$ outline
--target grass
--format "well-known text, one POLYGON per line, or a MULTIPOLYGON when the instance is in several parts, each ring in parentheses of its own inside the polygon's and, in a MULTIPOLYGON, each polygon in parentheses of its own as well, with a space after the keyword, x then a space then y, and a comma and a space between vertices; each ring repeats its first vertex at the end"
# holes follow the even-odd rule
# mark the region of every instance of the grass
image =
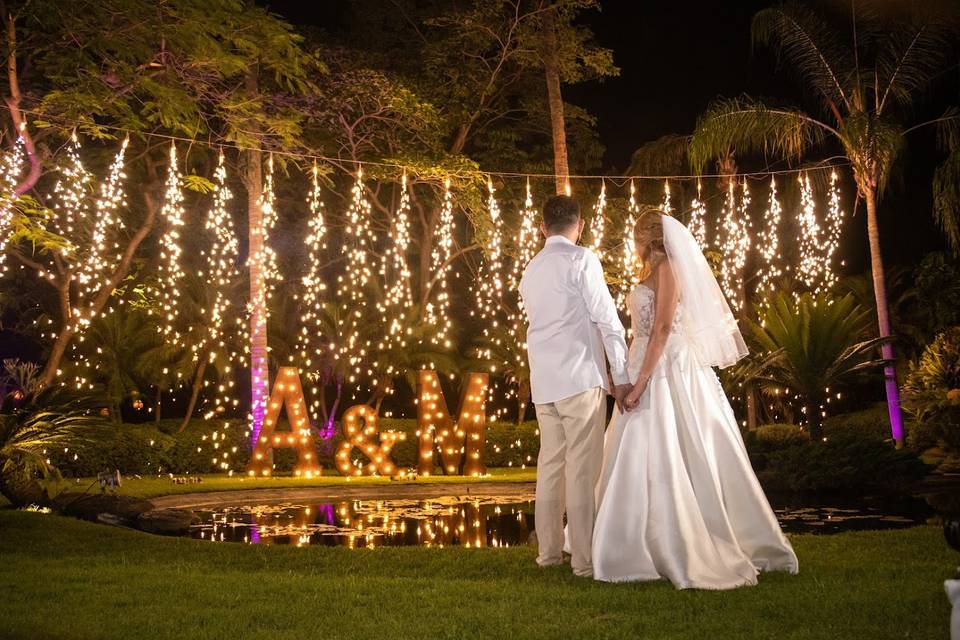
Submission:
MULTIPOLYGON (((332 473, 311 479, 282 476, 263 478, 251 478, 238 474, 230 477, 225 474, 201 474, 202 483, 174 484, 168 476, 135 478, 125 477, 119 493, 147 499, 163 495, 183 494, 220 491, 260 489, 272 489, 292 487, 372 485, 393 486, 408 484, 479 484, 493 482, 534 482, 536 478, 536 467, 526 469, 512 468, 490 468, 488 476, 477 478, 466 476, 453 476, 435 475, 414 480, 393 480, 382 477, 360 477, 348 478, 332 473)), ((70 482, 68 490, 85 489, 94 481, 90 478, 70 482)))
POLYGON ((343 638, 352 640, 396 638, 712 638, 834 639, 839 638, 947 638, 949 610, 942 587, 960 558, 948 549, 938 528, 793 537, 801 563, 801 575, 764 575, 759 586, 728 592, 677 592, 666 583, 609 585, 572 577, 566 568, 537 569, 531 548, 469 550, 459 549, 386 548, 352 551, 344 548, 259 546, 164 538, 47 515, 1 509, 0 524, 0 637, 37 639, 186 638, 193 640, 252 637, 276 639, 343 638))

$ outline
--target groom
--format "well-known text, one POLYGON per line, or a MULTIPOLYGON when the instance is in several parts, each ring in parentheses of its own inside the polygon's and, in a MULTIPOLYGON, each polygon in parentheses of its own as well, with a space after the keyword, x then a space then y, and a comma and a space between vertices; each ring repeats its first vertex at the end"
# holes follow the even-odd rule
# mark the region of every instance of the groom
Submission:
POLYGON ((544 205, 542 231, 546 238, 545 247, 527 264, 519 288, 529 322, 527 337, 531 391, 539 425, 541 443, 538 460, 535 515, 539 551, 537 562, 541 567, 563 563, 563 513, 567 513, 567 528, 573 573, 579 576, 592 576, 591 546, 595 512, 595 487, 601 470, 608 387, 604 351, 609 362, 614 386, 612 393, 619 403, 630 390, 624 330, 607 286, 599 259, 588 249, 576 246, 585 225, 575 199, 561 195, 550 198, 544 205))

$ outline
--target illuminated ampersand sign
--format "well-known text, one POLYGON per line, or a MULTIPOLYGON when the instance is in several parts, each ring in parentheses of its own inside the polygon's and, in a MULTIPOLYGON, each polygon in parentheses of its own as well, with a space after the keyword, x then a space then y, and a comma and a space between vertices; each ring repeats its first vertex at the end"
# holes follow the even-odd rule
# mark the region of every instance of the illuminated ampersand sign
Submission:
POLYGON ((458 421, 454 423, 448 411, 437 374, 430 370, 421 370, 419 377, 418 428, 419 444, 419 457, 418 472, 422 475, 430 475, 435 469, 434 447, 439 448, 441 465, 445 474, 456 475, 463 466, 462 474, 472 476, 484 475, 487 471, 483 460, 485 441, 485 404, 488 382, 487 374, 471 373, 463 395, 458 421))
POLYGON ((320 476, 322 469, 316 457, 316 451, 298 371, 295 367, 281 367, 278 372, 272 392, 267 405, 261 432, 256 443, 248 473, 251 476, 269 476, 272 472, 272 452, 274 448, 296 448, 299 453, 299 460, 293 471, 296 476, 311 477, 320 476), (286 433, 276 433, 276 427, 282 407, 285 407, 287 416, 291 426, 291 431, 286 433))
POLYGON ((341 474, 346 476, 374 475, 393 476, 398 472, 390 454, 395 443, 406 438, 406 434, 390 431, 379 433, 379 445, 375 444, 374 439, 378 433, 378 417, 375 409, 367 405, 356 405, 348 409, 343 416, 344 440, 338 445, 337 466, 341 474), (351 462, 350 453, 355 447, 370 461, 366 464, 358 467, 351 462))

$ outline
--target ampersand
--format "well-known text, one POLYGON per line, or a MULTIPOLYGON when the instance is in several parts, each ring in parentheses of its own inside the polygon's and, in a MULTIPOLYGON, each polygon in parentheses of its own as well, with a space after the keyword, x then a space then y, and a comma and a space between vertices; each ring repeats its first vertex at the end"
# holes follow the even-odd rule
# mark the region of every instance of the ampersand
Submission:
POLYGON ((390 455, 395 442, 406 439, 406 434, 392 431, 378 433, 378 416, 375 410, 367 405, 355 405, 347 410, 343 416, 344 440, 338 445, 337 464, 340 474, 348 476, 374 475, 393 476, 398 471, 390 455), (356 466, 352 462, 350 454, 355 447, 369 460, 367 464, 356 466), (375 438, 379 434, 379 444, 375 444, 375 438))

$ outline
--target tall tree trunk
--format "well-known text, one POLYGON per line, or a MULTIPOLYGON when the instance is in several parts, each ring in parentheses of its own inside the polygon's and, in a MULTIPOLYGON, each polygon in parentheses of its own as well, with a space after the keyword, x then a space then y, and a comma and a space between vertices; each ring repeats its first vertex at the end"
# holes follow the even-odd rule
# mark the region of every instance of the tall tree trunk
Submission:
MULTIPOLYGON (((871 269, 877 314, 879 334, 880 338, 891 338, 892 334, 890 323, 884 268, 881 252, 877 214, 876 189, 871 187, 862 190, 867 208, 868 235, 871 257, 871 269)), ((881 354, 886 363, 884 367, 884 382, 892 435, 898 448, 904 445, 904 428, 898 384, 896 375, 893 342, 889 339, 881 346, 881 354)))
POLYGON ((811 441, 818 442, 823 438, 822 423, 822 409, 820 408, 823 403, 821 398, 814 399, 810 398, 810 406, 807 407, 808 411, 807 416, 811 441))
MULTIPOLYGON (((264 225, 262 199, 263 193, 262 156, 260 150, 250 149, 242 152, 244 156, 243 182, 247 192, 248 230, 249 247, 248 254, 249 271, 251 384, 251 433, 253 443, 257 442, 262 425, 265 411, 265 403, 269 393, 269 383, 267 337, 267 296, 266 275, 264 267, 265 253, 264 225)), ((246 87, 252 100, 258 93, 257 67, 253 66, 246 76, 246 87)))
POLYGON ((518 383, 517 394, 518 410, 516 424, 519 425, 524 421, 531 396, 531 389, 529 380, 522 380, 518 383))
POLYGON ((154 413, 155 411, 154 421, 155 425, 159 425, 161 420, 162 406, 162 395, 163 391, 162 387, 158 385, 156 391, 154 403, 154 413))
POLYGON ((746 391, 747 427, 747 431, 755 431, 758 426, 758 416, 757 395, 758 391, 755 385, 751 383, 745 387, 746 391))
POLYGON ((191 395, 187 406, 185 415, 178 429, 178 433, 183 432, 190 420, 195 409, 203 383, 205 371, 208 364, 209 350, 205 348, 199 355, 200 359, 198 363, 195 372, 191 390, 191 395))
POLYGON ((554 168, 556 176, 556 194, 565 194, 569 180, 569 173, 567 147, 565 133, 564 107, 561 91, 561 84, 555 21, 555 7, 543 13, 542 26, 543 30, 542 59, 545 73, 547 93, 551 124, 554 155, 554 168))

